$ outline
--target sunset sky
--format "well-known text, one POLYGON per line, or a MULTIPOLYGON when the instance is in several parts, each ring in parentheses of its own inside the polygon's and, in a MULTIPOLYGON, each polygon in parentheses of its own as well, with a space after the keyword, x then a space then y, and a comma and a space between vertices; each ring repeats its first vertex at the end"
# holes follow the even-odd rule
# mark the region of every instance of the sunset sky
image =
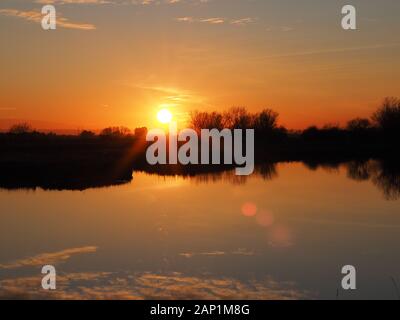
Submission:
POLYGON ((302 128, 312 124, 341 123, 355 116, 368 116, 385 96, 400 96, 400 0, 392 0, 198 0, 1 0, 0 7, 1 70, 0 77, 0 119, 32 121, 44 128, 78 128, 99 129, 112 125, 152 127, 156 125, 156 114, 160 108, 168 107, 179 121, 183 121, 190 110, 223 110, 233 106, 246 106, 252 112, 268 107, 280 112, 280 123, 291 128, 302 128), (51 3, 56 6, 58 18, 57 31, 44 31, 40 24, 40 10, 44 3, 51 3), (344 31, 341 27, 341 7, 346 4, 353 4, 357 9, 357 31, 344 31))

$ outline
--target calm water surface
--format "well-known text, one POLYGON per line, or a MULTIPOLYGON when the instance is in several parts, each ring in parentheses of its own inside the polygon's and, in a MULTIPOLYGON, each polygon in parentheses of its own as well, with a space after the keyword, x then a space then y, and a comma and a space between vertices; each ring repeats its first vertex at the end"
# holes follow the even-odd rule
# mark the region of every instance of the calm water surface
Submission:
POLYGON ((342 165, 335 169, 320 169, 311 170, 301 163, 285 163, 272 168, 265 168, 247 179, 240 179, 231 173, 188 178, 178 177, 164 177, 135 172, 132 182, 124 185, 82 191, 0 190, 0 297, 17 298, 166 298, 187 298, 312 299, 397 298, 395 281, 400 285, 400 202, 384 182, 371 178, 364 178, 360 168, 349 174, 349 167, 342 165), (357 290, 352 292, 340 290, 341 269, 346 263, 357 267, 357 290), (57 290, 49 293, 41 289, 41 267, 47 263, 57 268, 57 290))

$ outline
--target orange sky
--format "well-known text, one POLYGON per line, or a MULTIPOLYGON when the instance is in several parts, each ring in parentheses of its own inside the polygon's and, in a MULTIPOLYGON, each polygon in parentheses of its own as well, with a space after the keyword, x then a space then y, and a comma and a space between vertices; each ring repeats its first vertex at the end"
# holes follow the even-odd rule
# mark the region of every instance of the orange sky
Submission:
POLYGON ((0 124, 8 119, 32 121, 37 127, 78 128, 98 129, 112 125, 156 127, 156 113, 162 107, 168 106, 178 120, 183 121, 190 110, 222 110, 234 106, 246 106, 252 112, 268 107, 280 112, 280 123, 291 128, 301 128, 312 124, 341 123, 355 116, 369 116, 385 96, 400 95, 400 43, 398 39, 400 23, 395 12, 400 12, 400 3, 392 1, 352 0, 358 11, 358 31, 345 31, 340 27, 342 1, 314 3, 315 1, 212 0, 207 2, 196 0, 136 2, 112 1, 108 4, 66 3, 60 0, 48 1, 55 4, 59 15, 68 20, 69 24, 54 31, 43 31, 38 22, 31 18, 41 7, 40 1, 5 1, 0 4, 0 36, 2 40, 0 86, 0 124))

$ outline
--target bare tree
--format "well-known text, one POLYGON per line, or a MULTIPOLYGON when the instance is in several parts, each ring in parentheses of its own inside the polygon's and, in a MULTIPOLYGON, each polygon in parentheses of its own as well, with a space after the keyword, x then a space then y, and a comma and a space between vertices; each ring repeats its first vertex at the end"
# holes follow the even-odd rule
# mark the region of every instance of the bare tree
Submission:
POLYGON ((195 111, 190 113, 190 118, 189 123, 190 127, 196 130, 196 131, 200 131, 202 129, 212 129, 214 128, 219 129, 223 129, 224 127, 223 121, 223 117, 220 113, 216 112, 210 112, 212 113, 195 111))
POLYGON ((251 128, 253 125, 253 116, 243 107, 233 107, 223 114, 223 123, 225 128, 236 129, 242 129, 251 128))
POLYGON ((103 129, 100 134, 100 136, 107 137, 121 137, 126 136, 130 134, 130 129, 129 129, 125 127, 109 127, 104 129, 103 129))
POLYGON ((395 97, 388 97, 384 99, 384 100, 380 108, 373 114, 372 119, 380 129, 384 131, 391 132, 400 130, 400 99, 395 97))
POLYGON ((369 129, 372 127, 372 124, 370 120, 365 118, 356 118, 349 121, 348 122, 346 128, 350 131, 361 131, 369 129))
POLYGON ((11 128, 9 129, 9 133, 16 134, 24 134, 29 133, 33 131, 32 127, 27 123, 21 123, 11 126, 11 128))
POLYGON ((271 131, 277 128, 278 113, 270 109, 265 109, 259 113, 255 116, 254 127, 257 130, 265 132, 266 131, 271 131))

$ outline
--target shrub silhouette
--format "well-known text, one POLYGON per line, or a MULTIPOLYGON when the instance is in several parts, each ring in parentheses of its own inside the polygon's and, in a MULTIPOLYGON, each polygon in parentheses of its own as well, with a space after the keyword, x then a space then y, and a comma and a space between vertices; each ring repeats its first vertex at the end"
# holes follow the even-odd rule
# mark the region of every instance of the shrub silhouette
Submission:
POLYGON ((277 127, 278 113, 270 109, 265 109, 259 113, 255 116, 254 123, 254 127, 257 131, 264 132, 269 132, 273 130, 277 129, 277 127))
POLYGON ((33 132, 33 130, 31 126, 27 123, 20 123, 14 125, 9 129, 9 133, 14 134, 27 134, 33 132))
POLYGON ((252 128, 254 123, 254 115, 252 115, 243 107, 232 107, 232 108, 223 114, 223 123, 225 128, 236 129, 243 129, 252 128))
POLYGON ((138 127, 140 128, 135 128, 134 132, 134 136, 137 137, 141 138, 146 137, 148 130, 146 127, 138 127))
POLYGON ((375 123, 379 129, 386 133, 390 134, 399 133, 400 131, 400 99, 395 97, 388 97, 384 99, 381 107, 373 114, 372 119, 375 123))
POLYGON ((224 113, 214 112, 203 112, 195 111, 191 113, 189 123, 190 127, 198 131, 202 129, 213 129, 215 128, 221 130, 226 128, 229 129, 249 129, 251 128, 261 132, 273 131, 277 129, 277 125, 278 113, 269 109, 265 109, 259 113, 253 114, 249 113, 244 107, 233 107, 224 113))
POLYGON ((93 138, 97 135, 94 132, 86 130, 84 130, 78 135, 82 138, 93 138))
POLYGON ((125 127, 110 127, 103 129, 100 134, 100 136, 105 137, 122 137, 130 135, 130 129, 129 129, 125 127))
POLYGON ((214 128, 222 130, 225 126, 222 114, 217 112, 210 112, 212 113, 195 111, 191 112, 190 116, 189 125, 193 130, 199 131, 202 129, 212 129, 214 128))
POLYGON ((370 129, 372 126, 372 124, 370 120, 365 118, 356 118, 349 121, 348 122, 346 127, 348 131, 357 132, 364 131, 370 129))

